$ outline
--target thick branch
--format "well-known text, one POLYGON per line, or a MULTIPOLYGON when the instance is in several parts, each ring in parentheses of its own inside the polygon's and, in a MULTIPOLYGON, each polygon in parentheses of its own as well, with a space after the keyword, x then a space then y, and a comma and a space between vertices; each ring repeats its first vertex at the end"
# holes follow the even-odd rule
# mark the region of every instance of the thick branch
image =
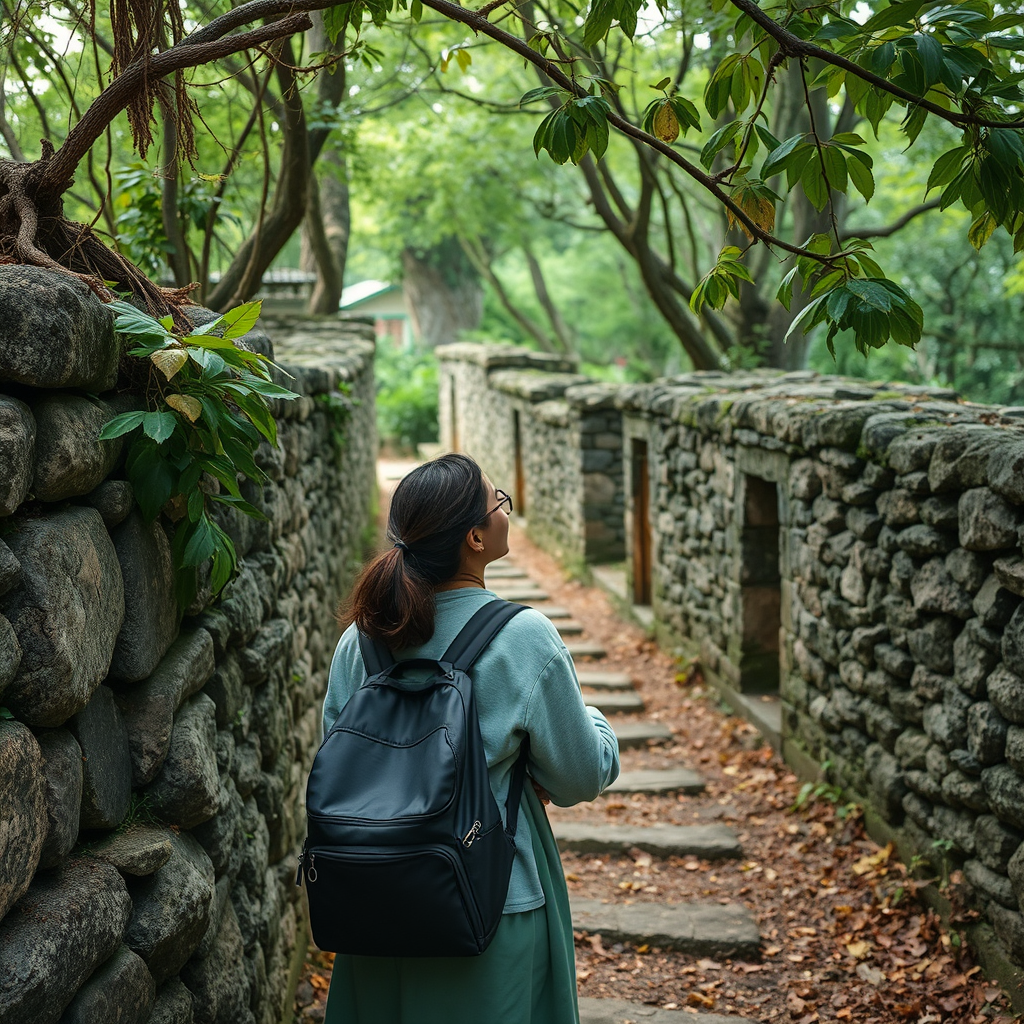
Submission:
POLYGON ((916 217, 939 207, 941 201, 939 197, 930 201, 913 207, 891 224, 885 227, 870 229, 847 229, 842 232, 841 237, 844 241, 850 238, 858 238, 862 239, 888 237, 897 232, 916 217))

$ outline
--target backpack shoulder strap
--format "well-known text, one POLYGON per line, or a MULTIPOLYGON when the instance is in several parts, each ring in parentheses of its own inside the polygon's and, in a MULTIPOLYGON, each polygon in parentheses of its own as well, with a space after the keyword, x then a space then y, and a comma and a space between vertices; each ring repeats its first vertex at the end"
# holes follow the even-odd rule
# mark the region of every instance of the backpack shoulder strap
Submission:
POLYGON ((516 604, 498 599, 487 603, 472 616, 453 641, 439 661, 450 664, 461 671, 468 671, 480 655, 509 620, 526 609, 525 605, 516 604))
POLYGON ((380 641, 372 639, 360 630, 358 636, 360 652, 368 678, 376 675, 391 667, 395 662, 388 648, 380 641))

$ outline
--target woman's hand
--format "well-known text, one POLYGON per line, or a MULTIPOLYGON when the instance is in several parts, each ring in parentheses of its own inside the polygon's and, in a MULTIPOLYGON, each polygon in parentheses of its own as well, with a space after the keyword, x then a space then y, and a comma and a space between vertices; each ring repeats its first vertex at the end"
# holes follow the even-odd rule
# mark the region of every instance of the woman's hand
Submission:
POLYGON ((549 805, 551 801, 550 797, 546 790, 541 785, 531 778, 530 781, 538 797, 545 806, 549 805))

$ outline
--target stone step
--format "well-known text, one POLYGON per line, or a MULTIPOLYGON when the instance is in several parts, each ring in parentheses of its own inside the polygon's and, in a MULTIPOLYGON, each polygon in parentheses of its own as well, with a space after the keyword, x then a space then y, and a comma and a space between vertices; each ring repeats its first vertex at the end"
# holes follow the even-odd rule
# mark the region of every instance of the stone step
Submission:
POLYGON ((520 603, 531 602, 541 602, 549 599, 547 593, 534 586, 503 586, 495 585, 489 587, 497 596, 507 601, 520 603))
POLYGON ((692 856, 707 859, 735 858, 742 856, 742 849, 735 831, 726 825, 718 824, 677 826, 673 825, 630 826, 606 824, 591 824, 554 820, 551 825, 560 849, 578 853, 625 852, 637 847, 659 857, 680 856, 692 856))
POLYGON ((566 645, 570 656, 574 659, 587 657, 600 659, 605 657, 607 652, 603 646, 598 643, 590 641, 578 641, 566 645))
POLYGON ((690 1013, 680 1010, 671 1010, 619 999, 605 998, 581 997, 579 1001, 580 1024, 737 1024, 750 1019, 738 1016, 702 1013, 690 1013))
POLYGON ((551 605, 549 606, 543 603, 535 607, 530 601, 524 601, 523 603, 530 607, 534 607, 551 620, 567 619, 571 618, 571 614, 569 610, 563 607, 551 605))
POLYGON ((663 723, 650 721, 632 722, 623 722, 613 721, 611 724, 617 738, 620 750, 624 749, 645 747, 650 743, 661 743, 670 742, 673 738, 673 732, 663 723))
POLYGON ((602 690, 631 690, 634 686, 633 681, 630 676, 624 673, 595 671, 591 670, 582 670, 576 673, 581 686, 602 690))
POLYGON ((631 713, 643 711, 645 707, 644 702, 640 695, 634 691, 629 692, 606 692, 584 695, 585 704, 598 708, 604 714, 631 713))
POLYGON ((698 956, 757 958, 760 954, 760 933, 751 911, 741 904, 715 904, 685 903, 673 905, 661 903, 603 903, 599 900, 571 900, 572 920, 574 929, 601 934, 605 943, 624 942, 639 945, 645 944, 698 956))
POLYGON ((523 569, 510 565, 501 565, 503 566, 491 565, 485 571, 485 579, 522 579, 527 578, 527 574, 523 569))
POLYGON ((564 619, 560 619, 554 623, 560 636, 577 636, 583 633, 583 627, 581 623, 572 620, 564 619))
POLYGON ((608 793, 622 793, 655 794, 679 791, 689 794, 699 794, 705 790, 705 781, 697 772, 684 768, 672 768, 668 769, 653 769, 624 772, 603 792, 608 793))

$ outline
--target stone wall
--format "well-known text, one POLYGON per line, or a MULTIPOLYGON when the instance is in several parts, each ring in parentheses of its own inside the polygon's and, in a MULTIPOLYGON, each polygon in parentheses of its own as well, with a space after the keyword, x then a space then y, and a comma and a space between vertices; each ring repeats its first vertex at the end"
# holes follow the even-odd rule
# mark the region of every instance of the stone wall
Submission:
POLYGON ((654 611, 663 637, 678 644, 733 703, 760 724, 797 770, 810 777, 823 763, 849 796, 863 801, 875 836, 896 839, 903 856, 962 868, 971 901, 985 922, 973 931, 991 970, 1024 964, 1024 563, 1020 548, 1024 521, 1024 424, 1017 409, 1001 410, 958 402, 951 392, 848 381, 805 374, 733 376, 697 374, 619 392, 628 436, 646 439, 650 460, 654 611))
MULTIPOLYGON (((249 494, 270 520, 224 519, 242 557, 240 574, 220 601, 181 619, 174 602, 168 540, 162 525, 143 522, 124 476, 122 444, 94 441, 99 426, 129 401, 115 391, 119 354, 110 314, 85 286, 68 277, 22 267, 0 266, 0 702, 11 716, 0 721, 0 1019, 15 1024, 119 1022, 123 1024, 272 1024, 291 1019, 290 991, 308 939, 293 868, 304 827, 301 784, 319 739, 319 707, 337 631, 332 614, 360 551, 372 499, 375 455, 371 344, 327 326, 278 335, 277 358, 288 367, 300 400, 279 404, 280 445, 257 453, 272 482, 249 494)), ((269 354, 267 335, 255 331, 243 341, 269 354)))
POLYGON ((459 344, 438 348, 441 440, 445 449, 465 451, 477 459, 496 486, 511 493, 518 513, 525 516, 529 533, 537 542, 570 562, 611 561, 622 558, 625 550, 620 415, 614 406, 615 388, 593 382, 571 371, 574 365, 551 356, 505 346, 459 344))

